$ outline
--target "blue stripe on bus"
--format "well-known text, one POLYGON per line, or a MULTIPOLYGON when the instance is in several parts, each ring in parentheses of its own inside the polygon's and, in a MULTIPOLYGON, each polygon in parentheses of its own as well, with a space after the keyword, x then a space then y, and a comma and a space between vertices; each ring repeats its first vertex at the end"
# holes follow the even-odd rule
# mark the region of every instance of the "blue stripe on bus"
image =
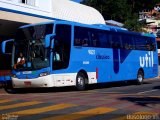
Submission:
POLYGON ((12 80, 11 79, 11 77, 9 76, 0 76, 0 81, 12 80))
POLYGON ((119 49, 113 49, 113 56, 114 68, 114 72, 117 74, 119 71, 119 49))
POLYGON ((120 49, 120 63, 122 64, 126 59, 132 50, 130 50, 120 49))
POLYGON ((13 69, 12 74, 17 75, 15 76, 19 79, 32 79, 40 77, 41 72, 42 73, 45 73, 51 71, 50 68, 44 68, 39 70, 33 71, 14 71, 13 69))

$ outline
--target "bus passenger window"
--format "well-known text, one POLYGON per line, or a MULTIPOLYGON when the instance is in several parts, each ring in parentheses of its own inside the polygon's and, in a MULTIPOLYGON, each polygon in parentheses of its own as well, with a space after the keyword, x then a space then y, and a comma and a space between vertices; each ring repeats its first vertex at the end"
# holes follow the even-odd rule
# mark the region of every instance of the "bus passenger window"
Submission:
POLYGON ((100 43, 98 43, 100 48, 107 48, 108 46, 109 36, 108 38, 107 32, 101 31, 98 33, 99 42, 100 43))
POLYGON ((68 67, 69 65, 70 57, 71 41, 71 26, 69 25, 63 25, 60 24, 56 25, 56 34, 54 47, 53 51, 53 55, 52 59, 53 63, 52 66, 53 70, 64 69, 68 67))
POLYGON ((120 49, 121 47, 121 40, 119 35, 117 34, 112 34, 112 43, 113 41, 112 47, 116 49, 120 49))
POLYGON ((98 42, 97 38, 96 40, 95 38, 93 41, 93 46, 95 47, 99 47, 98 42))
POLYGON ((82 44, 80 39, 76 38, 75 37, 74 45, 77 46, 81 46, 82 44))
POLYGON ((61 61, 60 54, 57 52, 55 52, 54 55, 54 61, 61 61))
POLYGON ((147 44, 147 49, 150 51, 155 51, 155 47, 156 48, 154 43, 149 43, 151 44, 147 44))
POLYGON ((83 27, 75 26, 74 35, 74 46, 89 46, 89 42, 88 29, 83 27))
POLYGON ((153 42, 151 45, 151 51, 155 51, 156 50, 156 46, 153 42))
POLYGON ((113 44, 112 37, 113 36, 109 35, 107 43, 107 48, 112 48, 113 44))
POLYGON ((155 51, 156 47, 153 41, 151 40, 153 39, 149 39, 147 40, 146 41, 146 49, 149 51, 155 51))
MULTIPOLYGON (((94 30, 94 33, 91 34, 92 47, 99 47, 99 45, 98 34, 96 34, 94 30)), ((96 32, 98 33, 98 31, 96 32)))
POLYGON ((82 43, 82 46, 87 47, 88 45, 88 40, 89 39, 85 38, 82 43))
POLYGON ((125 47, 125 49, 129 49, 129 46, 126 42, 125 47))

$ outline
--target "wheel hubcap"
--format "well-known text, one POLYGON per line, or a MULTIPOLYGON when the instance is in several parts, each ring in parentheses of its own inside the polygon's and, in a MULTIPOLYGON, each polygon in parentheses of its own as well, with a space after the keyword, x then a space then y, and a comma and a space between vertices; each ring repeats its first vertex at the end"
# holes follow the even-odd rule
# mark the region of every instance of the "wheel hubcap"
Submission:
POLYGON ((81 86, 83 86, 83 79, 84 78, 80 77, 78 79, 78 84, 81 86))
POLYGON ((142 75, 138 75, 138 81, 141 82, 142 82, 143 79, 142 75))

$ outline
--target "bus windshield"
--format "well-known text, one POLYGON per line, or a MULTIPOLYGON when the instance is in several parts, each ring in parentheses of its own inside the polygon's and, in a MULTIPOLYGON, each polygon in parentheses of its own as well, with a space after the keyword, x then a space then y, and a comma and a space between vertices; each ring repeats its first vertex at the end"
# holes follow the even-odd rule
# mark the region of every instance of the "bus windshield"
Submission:
POLYGON ((50 63, 50 58, 49 49, 47 48, 45 48, 45 36, 48 34, 52 34, 53 30, 53 24, 42 24, 44 25, 40 25, 32 26, 24 28, 18 29, 16 36, 15 43, 15 50, 13 59, 14 63, 14 69, 17 70, 35 70, 44 68, 49 67, 50 63))

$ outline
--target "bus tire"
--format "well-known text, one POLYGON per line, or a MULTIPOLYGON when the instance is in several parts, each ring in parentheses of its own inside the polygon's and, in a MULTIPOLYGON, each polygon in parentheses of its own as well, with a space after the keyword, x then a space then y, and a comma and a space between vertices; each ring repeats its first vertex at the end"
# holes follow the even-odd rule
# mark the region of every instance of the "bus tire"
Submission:
POLYGON ((81 72, 80 71, 77 75, 76 80, 76 85, 77 89, 81 91, 81 90, 85 90, 86 85, 85 84, 85 75, 81 72))
POLYGON ((137 74, 137 79, 136 83, 139 85, 143 84, 144 74, 142 71, 143 70, 139 70, 137 74))
POLYGON ((10 94, 16 93, 15 89, 11 88, 9 88, 5 87, 4 90, 8 93, 12 93, 10 94))
POLYGON ((12 93, 10 94, 16 93, 16 89, 14 89, 11 81, 7 81, 6 83, 6 87, 5 85, 4 90, 8 93, 12 93))

